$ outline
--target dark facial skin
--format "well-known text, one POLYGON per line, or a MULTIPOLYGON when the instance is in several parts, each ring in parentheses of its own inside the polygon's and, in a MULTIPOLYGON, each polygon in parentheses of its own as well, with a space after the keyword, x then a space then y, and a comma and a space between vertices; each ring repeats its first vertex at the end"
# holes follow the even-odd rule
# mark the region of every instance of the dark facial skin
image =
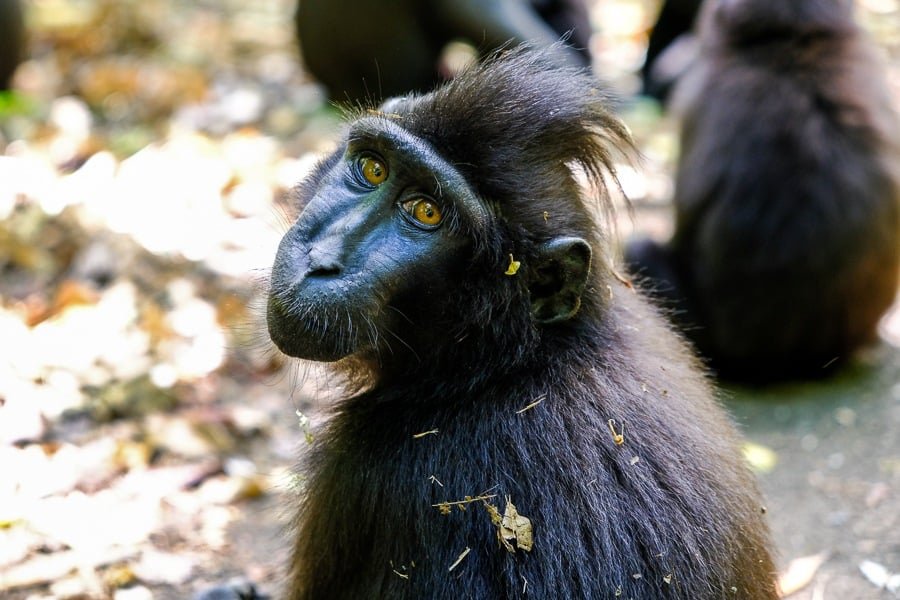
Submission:
POLYGON ((692 354, 642 297, 622 284, 610 268, 610 245, 594 215, 610 209, 603 176, 613 172, 612 149, 631 147, 624 126, 608 112, 606 94, 583 72, 556 68, 546 55, 519 50, 467 72, 428 95, 399 98, 353 119, 340 146, 297 190, 303 212, 283 241, 273 268, 268 323, 272 339, 288 355, 329 361, 348 382, 300 470, 306 484, 299 506, 285 598, 314 599, 651 598, 658 600, 772 600, 777 598, 762 503, 740 454, 737 435, 713 395, 692 354), (508 498, 532 524, 534 547, 503 547, 485 502, 504 513, 508 498), (484 496, 446 515, 439 505, 484 496), (578 181, 584 175, 592 184, 593 196, 578 181))
POLYGON ((636 272, 650 280, 685 330, 722 376, 752 383, 825 376, 852 357, 857 349, 875 340, 878 321, 896 297, 900 257, 900 120, 892 103, 879 57, 853 20, 852 3, 846 0, 713 0, 706 3, 701 20, 702 56, 694 69, 681 81, 672 102, 682 116, 681 149, 674 196, 676 232, 667 244, 644 242, 632 244, 627 255, 636 272))
POLYGON ((287 355, 330 362, 355 353, 380 352, 380 343, 390 343, 391 339, 379 340, 377 326, 390 332, 398 319, 429 318, 420 308, 447 293, 448 282, 462 269, 470 242, 454 231, 451 221, 480 224, 488 217, 459 174, 428 147, 388 121, 373 118, 356 122, 350 131, 346 147, 325 161, 314 176, 319 186, 296 223, 282 240, 272 274, 272 294, 268 305, 271 337, 287 355), (407 306, 403 300, 415 290, 419 306, 407 306), (341 336, 328 335, 337 325, 344 330, 341 336), (363 171, 368 167, 370 180, 363 171), (416 285, 427 280, 428 286, 416 285))

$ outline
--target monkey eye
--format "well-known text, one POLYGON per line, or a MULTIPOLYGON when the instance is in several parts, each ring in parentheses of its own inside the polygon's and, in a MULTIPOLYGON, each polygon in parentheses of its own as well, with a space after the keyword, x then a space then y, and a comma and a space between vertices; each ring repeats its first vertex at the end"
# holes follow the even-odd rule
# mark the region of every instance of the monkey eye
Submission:
POLYGON ((400 206, 408 216, 412 219, 413 223, 428 228, 432 228, 438 226, 441 222, 443 217, 440 209, 435 202, 428 198, 422 197, 417 197, 408 200, 402 201, 400 206))
POLYGON ((382 160, 372 155, 363 155, 357 159, 357 167, 358 171, 366 182, 371 185, 376 186, 384 182, 388 176, 388 171, 387 167, 382 160))

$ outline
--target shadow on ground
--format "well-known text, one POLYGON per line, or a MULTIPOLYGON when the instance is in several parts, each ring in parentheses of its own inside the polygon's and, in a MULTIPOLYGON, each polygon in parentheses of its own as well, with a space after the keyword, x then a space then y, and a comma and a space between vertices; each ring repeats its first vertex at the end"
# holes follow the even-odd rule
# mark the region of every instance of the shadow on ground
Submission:
POLYGON ((895 569, 900 565, 900 349, 884 343, 830 379, 823 382, 787 385, 761 390, 730 387, 723 390, 724 399, 751 442, 772 450, 774 463, 767 472, 760 473, 760 482, 768 502, 767 507, 782 567, 795 558, 823 553, 828 556, 809 586, 790 597, 801 600, 823 598, 858 600, 893 597, 886 591, 880 591, 860 572, 860 565, 867 560, 895 569))

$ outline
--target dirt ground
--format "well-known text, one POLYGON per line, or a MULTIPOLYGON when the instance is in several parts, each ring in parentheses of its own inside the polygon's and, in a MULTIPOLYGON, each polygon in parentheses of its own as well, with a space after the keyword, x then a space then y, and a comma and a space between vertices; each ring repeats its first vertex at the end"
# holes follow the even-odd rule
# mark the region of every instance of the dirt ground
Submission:
POLYGON ((789 597, 806 600, 890 598, 891 592, 877 590, 859 570, 864 561, 874 561, 896 572, 900 563, 900 375, 900 348, 884 344, 830 381, 764 390, 725 389, 727 404, 741 424, 749 440, 770 449, 776 457, 775 465, 760 475, 760 483, 768 501, 768 514, 783 568, 794 558, 823 554, 825 561, 807 588, 789 597))
MULTIPOLYGON (((259 275, 264 274, 291 213, 289 189, 331 145, 340 120, 297 59, 290 22, 293 0, 262 0, 190 3, 173 0, 45 0, 28 3, 29 59, 17 72, 14 92, 0 95, 0 598, 18 600, 80 599, 105 600, 183 599, 210 585, 244 576, 275 595, 289 551, 287 524, 300 484, 290 469, 318 428, 330 386, 327 375, 281 358, 266 340, 261 322, 259 275)), ((882 341, 829 380, 759 389, 722 388, 722 399, 748 437, 747 457, 759 477, 790 598, 808 600, 861 600, 900 597, 900 311, 900 305, 882 323, 882 341)), ((634 211, 621 210, 621 234, 665 235, 673 226, 668 203, 677 151, 675 125, 653 102, 626 100, 621 110, 645 158, 637 169, 621 164, 620 174, 634 211)), ((591 48, 597 71, 628 100, 657 0, 597 0, 590 5, 598 33, 591 48)), ((860 16, 888 57, 900 107, 900 1, 860 0, 860 16)))

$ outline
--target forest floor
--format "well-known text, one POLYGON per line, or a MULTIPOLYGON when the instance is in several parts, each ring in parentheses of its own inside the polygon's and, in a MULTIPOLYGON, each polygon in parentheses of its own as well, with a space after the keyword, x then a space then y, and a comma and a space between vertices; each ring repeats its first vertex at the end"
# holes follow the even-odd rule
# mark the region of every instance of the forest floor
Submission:
MULTIPOLYGON (((340 118, 297 61, 289 0, 201 3, 172 0, 45 0, 29 3, 30 58, 17 72, 14 93, 0 95, 0 597, 12 600, 189 598, 196 590, 239 576, 275 594, 289 550, 285 529, 299 483, 291 466, 316 431, 329 390, 327 374, 287 361, 268 344, 260 319, 261 282, 292 212, 288 191, 333 144, 340 118)), ((747 455, 761 482, 786 584, 798 600, 864 600, 900 596, 900 306, 882 323, 882 341, 829 380, 761 389, 723 388, 722 397, 748 437, 747 455)), ((668 201, 678 146, 674 123, 651 101, 626 101, 622 111, 645 157, 637 170, 622 164, 619 174, 634 211, 621 210, 620 231, 663 236, 673 227, 668 201)), ((592 47, 596 70, 627 98, 634 90, 646 31, 656 6, 655 0, 597 0, 592 9, 599 32, 592 47)), ((859 12, 889 57, 892 82, 900 106, 900 1, 863 0, 859 12)))

